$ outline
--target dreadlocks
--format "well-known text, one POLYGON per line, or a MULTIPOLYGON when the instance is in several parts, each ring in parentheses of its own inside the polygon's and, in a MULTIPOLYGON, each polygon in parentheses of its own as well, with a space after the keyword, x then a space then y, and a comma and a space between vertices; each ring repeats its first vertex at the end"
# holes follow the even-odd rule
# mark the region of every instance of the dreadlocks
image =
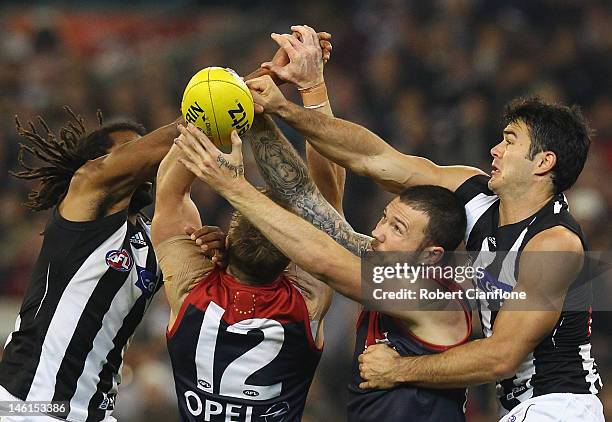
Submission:
POLYGON ((18 161, 23 170, 9 173, 15 177, 28 180, 40 179, 40 188, 29 193, 25 206, 35 211, 45 210, 58 204, 66 194, 72 177, 79 168, 88 161, 107 154, 109 149, 113 144, 113 140, 110 136, 113 132, 122 131, 133 131, 142 136, 146 132, 142 125, 129 121, 119 121, 111 124, 103 125, 102 113, 98 109, 97 114, 99 128, 87 135, 84 119, 72 111, 70 107, 64 105, 64 109, 71 119, 59 130, 59 136, 55 135, 41 116, 37 117, 38 124, 47 132, 41 136, 33 122, 28 122, 29 128, 24 128, 16 115, 15 120, 17 131, 20 136, 30 141, 34 145, 20 144, 18 161), (47 164, 39 167, 30 167, 24 160, 26 153, 47 164))

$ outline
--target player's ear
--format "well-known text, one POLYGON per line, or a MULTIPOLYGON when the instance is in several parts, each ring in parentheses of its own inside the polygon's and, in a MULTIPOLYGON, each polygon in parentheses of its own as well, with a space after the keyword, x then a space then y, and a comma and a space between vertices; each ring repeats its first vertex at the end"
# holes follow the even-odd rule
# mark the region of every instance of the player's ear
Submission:
POLYGON ((549 172, 553 169, 556 164, 557 158, 555 153, 551 151, 545 151, 536 155, 537 164, 536 173, 537 175, 541 175, 545 174, 549 172))
POLYGON ((444 256, 444 249, 440 246, 429 246, 424 249, 420 255, 420 262, 425 265, 435 265, 441 261, 444 256))

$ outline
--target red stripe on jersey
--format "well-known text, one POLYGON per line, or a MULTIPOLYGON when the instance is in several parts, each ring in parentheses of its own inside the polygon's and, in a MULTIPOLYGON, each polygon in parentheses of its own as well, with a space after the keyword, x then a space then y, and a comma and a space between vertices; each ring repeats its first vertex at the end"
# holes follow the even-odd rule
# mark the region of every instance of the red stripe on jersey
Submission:
MULTIPOLYGON (((464 311, 468 331, 465 337, 460 341, 452 345, 439 345, 428 342, 422 339, 406 328, 404 332, 409 336, 426 348, 437 352, 444 351, 462 344, 468 340, 472 333, 472 314, 470 308, 464 300, 458 300, 464 311)), ((357 326, 361 324, 364 318, 368 317, 368 328, 366 340, 366 347, 377 343, 377 340, 382 340, 386 339, 380 328, 379 320, 380 312, 376 311, 369 311, 363 310, 359 318, 357 326)), ((451 280, 441 279, 433 279, 438 283, 450 291, 459 291, 463 290, 457 283, 451 280)), ((398 324, 399 327, 404 327, 402 324, 398 324)))
MULTIPOLYGON (((458 301, 463 309, 468 329, 466 336, 460 341, 452 345, 441 345, 430 343, 420 338, 410 331, 406 330, 407 334, 420 343, 425 347, 435 351, 444 351, 467 342, 472 333, 472 314, 470 308, 465 300, 458 300, 458 301)), ((452 280, 442 279, 433 279, 448 290, 452 292, 459 291, 463 291, 460 285, 452 280)), ((464 292, 461 297, 465 297, 464 292)))

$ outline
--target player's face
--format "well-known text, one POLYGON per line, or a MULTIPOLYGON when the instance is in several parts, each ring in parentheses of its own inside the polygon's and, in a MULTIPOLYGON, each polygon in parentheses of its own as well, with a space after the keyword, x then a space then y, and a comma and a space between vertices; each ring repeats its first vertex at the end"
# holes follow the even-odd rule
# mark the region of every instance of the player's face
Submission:
POLYGON ((418 251, 425 238, 425 233, 429 220, 428 215, 422 211, 418 211, 400 201, 399 196, 388 204, 383 213, 383 215, 372 232, 374 239, 371 246, 373 251, 418 251))
POLYGON ((509 124, 503 131, 503 138, 501 142, 491 149, 492 160, 491 178, 489 182, 489 188, 499 194, 501 190, 514 186, 518 186, 531 183, 534 172, 534 162, 528 159, 529 150, 531 141, 527 125, 521 121, 509 124))

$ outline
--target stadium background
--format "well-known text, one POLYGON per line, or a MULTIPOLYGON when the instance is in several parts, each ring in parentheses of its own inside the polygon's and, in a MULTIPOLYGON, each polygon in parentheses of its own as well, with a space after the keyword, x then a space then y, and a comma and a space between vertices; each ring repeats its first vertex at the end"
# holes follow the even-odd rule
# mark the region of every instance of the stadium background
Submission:
MULTIPOLYGON (((335 115, 366 125, 402 151, 426 156, 442 164, 467 163, 490 169, 489 148, 500 140, 499 116, 505 102, 519 95, 538 94, 547 99, 581 105, 597 131, 586 168, 568 196, 572 210, 586 232, 593 249, 609 251, 612 243, 612 96, 612 7, 610 1, 550 0, 315 1, 250 1, 236 2, 142 2, 52 2, 42 6, 3 2, 0 13, 0 338, 10 333, 39 245, 47 213, 33 214, 21 206, 31 185, 10 178, 7 170, 15 168, 18 142, 12 116, 17 113, 25 120, 41 114, 56 130, 63 121, 62 104, 68 104, 84 115, 91 128, 95 123, 95 109, 100 108, 108 119, 125 115, 143 123, 151 130, 177 117, 183 87, 195 70, 212 65, 228 66, 245 75, 270 58, 276 48, 268 33, 288 31, 291 24, 305 23, 333 34, 334 51, 325 73, 335 115)), ((165 346, 166 307, 161 293, 138 331, 125 358, 124 374, 116 414, 120 421, 177 421, 172 377, 165 346)), ((342 420, 358 307, 337 296, 328 318, 325 353, 309 397, 304 421, 337 421, 342 420)), ((344 205, 347 218, 359 231, 370 232, 388 196, 366 179, 348 175, 344 205)), ((607 312, 594 315, 594 352, 605 383, 612 373, 612 323, 607 312)), ((227 227, 228 204, 200 185, 193 191, 206 222, 227 227)), ((469 422, 496 421, 492 387, 470 389, 469 422)), ((612 418, 612 390, 605 387, 600 397, 612 418)), ((288 135, 302 151, 304 142, 289 129, 288 135)), ((260 181, 252 162, 247 171, 251 181, 260 181)), ((294 89, 285 91, 296 101, 294 89)))

